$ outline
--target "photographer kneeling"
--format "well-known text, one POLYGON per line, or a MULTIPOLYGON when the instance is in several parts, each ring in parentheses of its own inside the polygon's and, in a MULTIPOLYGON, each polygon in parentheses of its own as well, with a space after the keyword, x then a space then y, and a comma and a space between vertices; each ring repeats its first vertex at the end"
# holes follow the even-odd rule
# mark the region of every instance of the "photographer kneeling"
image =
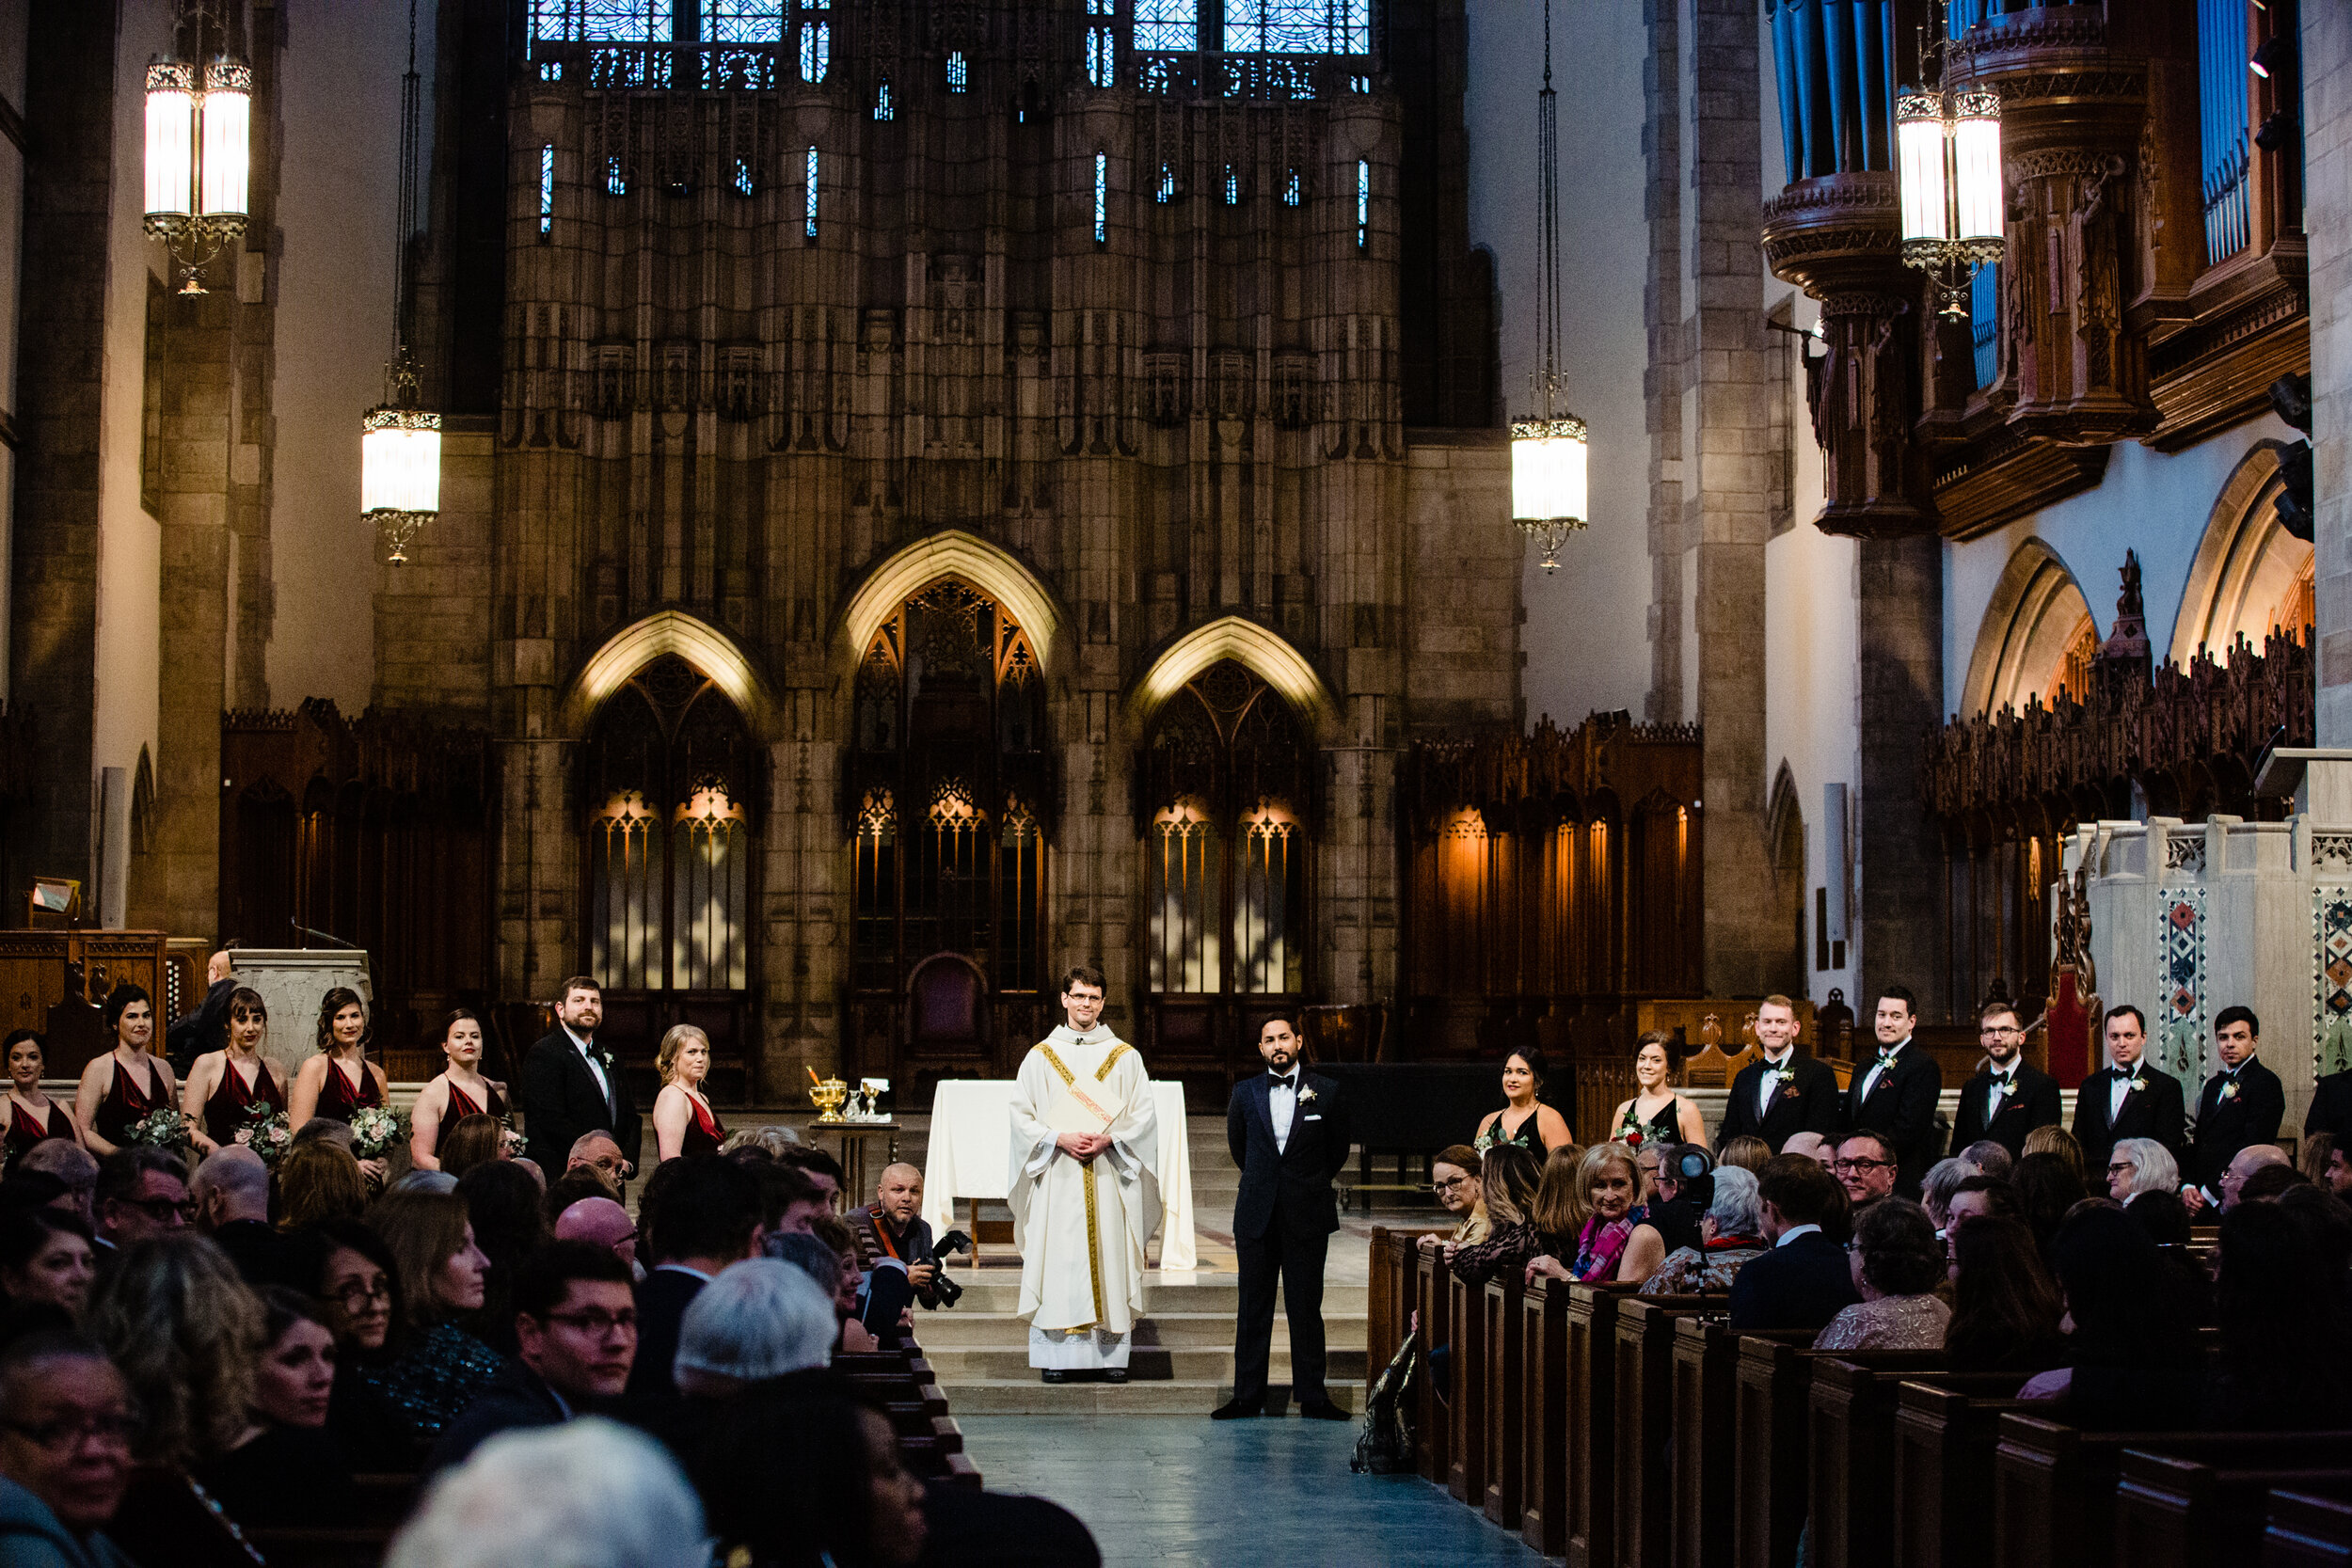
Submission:
POLYGON ((900 1336, 902 1317, 915 1301, 931 1309, 953 1305, 962 1289, 943 1274, 930 1224, 920 1217, 923 1188, 922 1173, 908 1164, 892 1164, 882 1171, 874 1202, 848 1214, 859 1252, 859 1262, 867 1274, 866 1294, 860 1319, 881 1342, 894 1345, 900 1336))

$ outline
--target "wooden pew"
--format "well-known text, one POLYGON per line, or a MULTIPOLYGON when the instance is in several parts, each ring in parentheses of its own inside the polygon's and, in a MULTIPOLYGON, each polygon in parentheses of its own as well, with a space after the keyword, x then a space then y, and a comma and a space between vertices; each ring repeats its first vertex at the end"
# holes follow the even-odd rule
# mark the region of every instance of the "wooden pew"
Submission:
POLYGON ((1972 1568, 1990 1560, 1994 1461, 1999 1418, 2005 1413, 2042 1408, 2013 1398, 2022 1376, 2004 1393, 1998 1386, 1973 1389, 1955 1373, 1899 1382, 1892 1441, 1894 1515, 1892 1560, 1901 1568, 1972 1568))
POLYGON ((2091 1433, 2031 1416, 2006 1413, 2000 1418, 1994 1460, 1994 1552, 2005 1568, 2070 1568, 2113 1560, 2116 1497, 2123 1451, 2130 1449, 2250 1468, 2352 1465, 2352 1433, 2091 1433))
POLYGON ((2122 1456, 2115 1516, 2115 1561, 2137 1568, 2230 1568, 2251 1560, 2260 1549, 2267 1525, 2272 1489, 2283 1487, 2306 1494, 2352 1498, 2352 1469, 2315 1464, 2299 1455, 2284 1468, 2243 1467, 2229 1459, 2217 1463, 2128 1449, 2122 1456))
POLYGON ((1569 1517, 1565 1559, 1570 1568, 1605 1568, 1613 1561, 1613 1532, 1616 1475, 1614 1340, 1619 1306, 1638 1289, 1629 1285, 1580 1283, 1570 1286, 1565 1325, 1566 1406, 1565 1422, 1569 1517))
POLYGON ((2260 1561, 2264 1568, 2352 1568, 2352 1499, 2281 1487, 2269 1495, 2267 1524, 2263 1534, 2260 1561))
POLYGON ((1452 1335, 1450 1421, 1447 1487, 1454 1498, 1483 1509, 1487 1481, 1486 1358, 1486 1320, 1483 1306, 1483 1287, 1470 1288, 1446 1269, 1444 1278, 1449 1304, 1448 1320, 1452 1335))
MULTIPOLYGON (((1733 1560, 1734 1478, 1737 1463, 1737 1369, 1739 1340, 1721 1318, 1700 1316, 1677 1320, 1673 1354, 1672 1486, 1673 1503, 1669 1560, 1674 1568, 1728 1568, 1733 1560)), ((1754 1336, 1801 1346, 1810 1342, 1811 1333, 1754 1336)))
MULTIPOLYGON (((2011 1399, 2026 1379, 2024 1373, 1964 1374, 1941 1371, 1889 1370, 1861 1358, 1837 1354, 1815 1365, 1810 1394, 1807 1517, 1811 1528, 1811 1561, 1822 1568, 1872 1568, 1894 1560, 1898 1512, 1897 1428, 1901 1390, 1910 1381, 1978 1397, 2011 1399)), ((1914 1472, 1913 1481, 1934 1489, 1941 1478, 1914 1472)), ((1975 1511, 1981 1513, 1984 1492, 1978 1493, 1975 1511)))
MULTIPOLYGON (((1674 1501, 1671 1462, 1675 1448, 1676 1346, 1681 1323, 1724 1307, 1723 1293, 1702 1296, 1626 1297, 1618 1304, 1614 1339, 1616 1488, 1613 1500, 1613 1568, 1665 1568, 1669 1560, 1674 1501)), ((1598 1433, 1594 1446, 1612 1441, 1612 1433, 1598 1433)))
POLYGON ((909 1343, 897 1348, 868 1353, 847 1353, 835 1355, 834 1366, 853 1388, 876 1400, 893 1424, 907 1468, 917 1477, 978 1489, 982 1477, 964 1450, 960 1428, 951 1417, 931 1368, 916 1344, 909 1343))
POLYGON ((1476 1498, 1488 1520, 1510 1528, 1521 1528, 1523 1520, 1523 1458, 1525 1390, 1524 1325, 1521 1303, 1523 1275, 1515 1269, 1484 1284, 1476 1306, 1485 1318, 1486 1486, 1476 1498))
POLYGON ((1565 1555, 1568 1519, 1566 1317, 1568 1286, 1541 1277, 1524 1289, 1521 1299, 1521 1340, 1525 1372, 1522 1415, 1521 1539, 1532 1548, 1549 1558, 1565 1555))
POLYGON ((1813 1352, 1778 1339, 1750 1336, 1740 1338, 1735 1395, 1738 1449, 1735 1465, 1734 1562, 1740 1568, 1792 1568, 1808 1501, 1811 1386, 1817 1367, 1837 1357, 1897 1372, 1940 1369, 1943 1352, 1813 1352))
MULTIPOLYGON (((1450 1398, 1439 1398, 1433 1376, 1421 1377, 1416 1396, 1418 1466, 1422 1478, 1442 1487, 1451 1483, 1452 1413, 1450 1398)), ((1451 1342, 1451 1292, 1448 1286, 1449 1274, 1440 1259, 1418 1253, 1414 1261, 1413 1305, 1420 1315, 1425 1350, 1431 1352, 1451 1342)))

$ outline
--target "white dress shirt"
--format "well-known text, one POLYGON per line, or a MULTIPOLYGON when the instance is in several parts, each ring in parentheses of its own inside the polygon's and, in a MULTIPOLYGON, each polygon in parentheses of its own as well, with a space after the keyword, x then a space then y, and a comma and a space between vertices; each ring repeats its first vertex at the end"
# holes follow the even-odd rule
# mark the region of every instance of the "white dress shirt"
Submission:
POLYGON ((1822 1227, 1818 1224, 1807 1223, 1796 1226, 1784 1230, 1774 1243, 1775 1249, 1788 1244, 1802 1235, 1809 1232, 1820 1233, 1822 1227))
POLYGON ((613 1103, 610 1083, 603 1066, 591 1051, 591 1041, 584 1040, 564 1024, 564 1029, 566 1036, 572 1042, 595 1079, 609 1111, 613 1103))
POLYGON ((1760 1119, 1766 1112, 1778 1084, 1772 1074, 1787 1068, 1793 1054, 1792 1046, 1776 1059, 1766 1053, 1763 1058, 1767 1069, 1766 1073, 1760 1076, 1756 1111, 1760 1119))
POLYGON ((1270 1075, 1269 1112, 1279 1153, 1285 1153, 1295 1117, 1298 1071, 1295 1067, 1289 1076, 1270 1075))
POLYGON ((2112 1069, 2118 1074, 2111 1083, 2110 1093, 2109 1124, 2111 1128, 2118 1117, 2133 1084, 2137 1081, 2137 1066, 2128 1070, 2118 1066, 2112 1069))
POLYGON ((1992 1072, 1986 1110, 1986 1119, 1988 1123, 1997 1115, 2007 1092, 2012 1087, 2016 1067, 2014 1063, 2007 1071, 1995 1071, 1992 1072))
POLYGON ((1857 1106, 1873 1091, 1881 1076, 1890 1069, 1899 1051, 1909 1044, 1909 1037, 1890 1047, 1883 1048, 1878 1061, 1874 1063, 1863 1082, 1861 1089, 1854 1101, 1857 1106))

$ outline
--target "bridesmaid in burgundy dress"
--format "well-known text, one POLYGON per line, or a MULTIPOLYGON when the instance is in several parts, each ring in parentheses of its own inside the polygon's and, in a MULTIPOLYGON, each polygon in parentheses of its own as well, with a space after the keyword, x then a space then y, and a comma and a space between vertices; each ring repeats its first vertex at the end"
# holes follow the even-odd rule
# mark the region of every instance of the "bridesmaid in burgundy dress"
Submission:
MULTIPOLYGON (((389 1082, 382 1069, 365 1058, 365 1048, 372 1037, 372 1025, 360 998, 349 988, 328 990, 322 1002, 317 1033, 319 1054, 305 1062, 297 1073, 290 1095, 289 1122, 295 1132, 314 1117, 348 1121, 355 1111, 386 1104, 389 1082)), ((388 1173, 387 1162, 377 1157, 358 1162, 372 1185, 381 1185, 388 1173)))
POLYGON ((503 1085, 484 1076, 479 1069, 485 1051, 483 1025, 477 1013, 462 1007, 452 1012, 446 1021, 442 1045, 448 1064, 446 1070, 421 1089, 411 1112, 411 1157, 416 1169, 439 1170, 440 1155, 451 1131, 468 1116, 482 1114, 503 1119, 510 1109, 501 1093, 503 1085))
POLYGON ((156 1026, 152 1004, 143 988, 128 983, 117 986, 108 995, 102 1014, 106 1028, 117 1036, 113 1050, 87 1064, 79 1082, 73 1113, 87 1148, 101 1158, 116 1152, 128 1129, 159 1109, 177 1104, 175 1077, 168 1061, 148 1052, 156 1026))
POLYGON ((266 1004, 257 991, 240 986, 231 992, 228 1003, 227 1046, 221 1051, 203 1053, 193 1062, 182 1100, 182 1109, 193 1124, 191 1137, 199 1154, 207 1154, 233 1142, 256 1106, 265 1105, 274 1113, 287 1109, 286 1088, 276 1066, 260 1053, 267 1024, 266 1004))
POLYGON ((657 1069, 665 1083, 652 1111, 659 1149, 658 1163, 683 1156, 716 1152, 727 1134, 701 1088, 710 1066, 710 1044, 704 1032, 691 1024, 675 1025, 663 1036, 657 1055, 657 1069))
POLYGON ((10 1032, 5 1043, 5 1058, 10 1084, 5 1146, 7 1161, 12 1166, 16 1157, 38 1143, 53 1138, 82 1142, 79 1128, 65 1107, 48 1099, 40 1086, 44 1061, 41 1037, 27 1028, 10 1032))

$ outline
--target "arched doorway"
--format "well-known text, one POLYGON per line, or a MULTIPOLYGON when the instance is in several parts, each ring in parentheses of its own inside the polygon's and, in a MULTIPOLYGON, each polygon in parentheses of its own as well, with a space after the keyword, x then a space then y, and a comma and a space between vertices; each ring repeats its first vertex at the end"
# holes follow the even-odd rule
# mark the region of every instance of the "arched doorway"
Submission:
POLYGON ((655 657, 612 691, 598 709, 583 754, 585 970, 603 985, 607 1036, 621 1045, 632 1069, 648 1069, 662 1034, 675 1023, 694 1023, 711 1037, 714 1096, 740 1101, 754 1095, 753 921, 758 880, 757 827, 764 806, 763 773, 739 709, 706 673, 675 653, 655 657))
POLYGON ((1232 1073, 1252 1064, 1254 1014, 1302 1000, 1308 990, 1311 747, 1289 703, 1243 664, 1224 658, 1188 680, 1161 705, 1140 754, 1137 794, 1145 910, 1140 973, 1146 977, 1151 1053, 1155 1074, 1230 1088, 1232 1073))
POLYGON ((854 1072, 891 1078, 901 1103, 916 1103, 941 1077, 1009 1077, 1026 1047, 1050 1025, 1041 1004, 1048 982, 1042 939, 1051 832, 1044 678, 1029 631, 1007 605, 958 577, 936 578, 910 594, 870 633, 854 682, 851 743, 843 778, 853 863, 854 933, 844 1059, 854 1072))

